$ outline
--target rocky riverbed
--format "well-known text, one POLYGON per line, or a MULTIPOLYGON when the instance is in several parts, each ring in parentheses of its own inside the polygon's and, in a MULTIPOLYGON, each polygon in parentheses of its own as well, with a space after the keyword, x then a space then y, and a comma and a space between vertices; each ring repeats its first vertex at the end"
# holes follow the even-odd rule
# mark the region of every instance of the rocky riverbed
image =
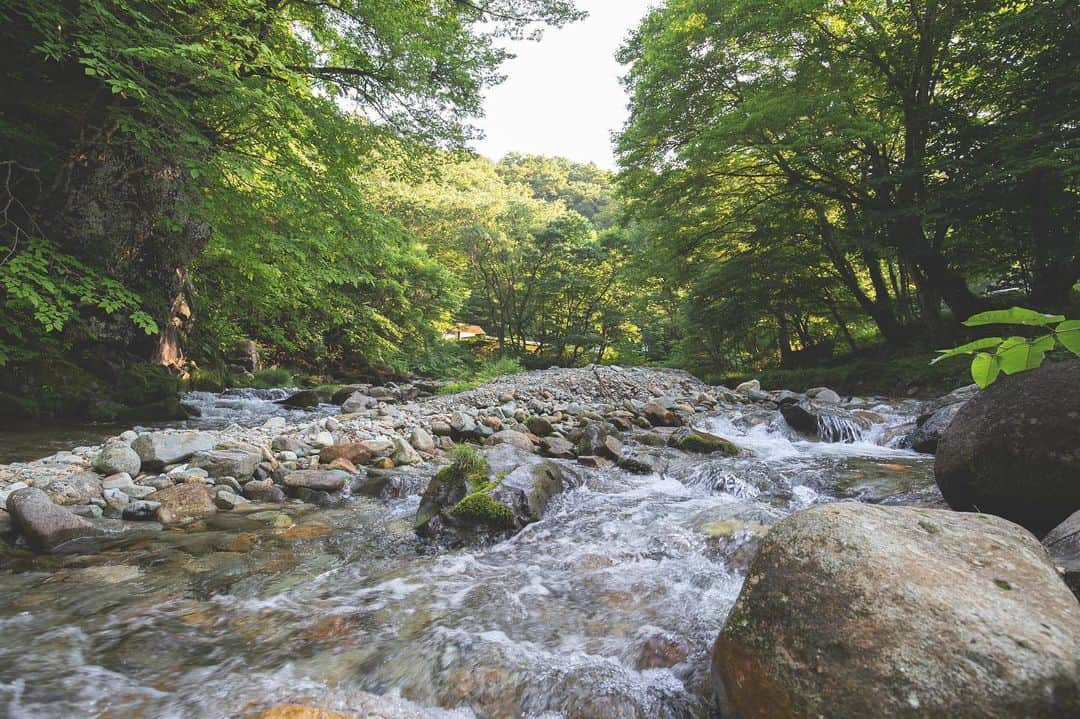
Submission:
MULTIPOLYGON (((125 713, 136 715, 314 717, 314 706, 346 716, 716 717, 723 672, 710 666, 709 653, 741 589, 762 536, 794 512, 842 500, 934 510, 946 507, 932 479, 931 459, 906 447, 939 411, 966 398, 962 394, 937 404, 842 398, 823 387, 803 395, 746 384, 735 391, 708 386, 684 372, 637 368, 589 367, 526 373, 456 395, 431 396, 424 386, 350 387, 339 393, 340 412, 331 416, 273 417, 258 426, 120 434, 101 446, 75 448, 34 462, 0 466, 3 535, 0 622, 8 639, 0 650, 0 705, 12 716, 70 717, 125 713)), ((1062 601, 1060 637, 1072 637, 1078 616, 1051 586, 1048 595, 1062 601)), ((1066 650, 1061 662, 1028 663, 1052 672, 1078 659, 1066 650)))

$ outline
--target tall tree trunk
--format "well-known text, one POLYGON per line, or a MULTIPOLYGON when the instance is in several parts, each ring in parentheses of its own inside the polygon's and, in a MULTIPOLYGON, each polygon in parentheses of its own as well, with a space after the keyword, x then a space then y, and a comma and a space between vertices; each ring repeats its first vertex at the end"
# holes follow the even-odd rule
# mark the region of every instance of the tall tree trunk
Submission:
POLYGON ((1047 168, 1039 168, 1028 174, 1022 182, 1028 196, 1029 220, 1033 251, 1033 260, 1030 302, 1037 307, 1045 309, 1059 309, 1068 304, 1072 287, 1080 274, 1080 242, 1074 241, 1070 242, 1064 227, 1062 212, 1073 200, 1066 195, 1060 175, 1047 168))

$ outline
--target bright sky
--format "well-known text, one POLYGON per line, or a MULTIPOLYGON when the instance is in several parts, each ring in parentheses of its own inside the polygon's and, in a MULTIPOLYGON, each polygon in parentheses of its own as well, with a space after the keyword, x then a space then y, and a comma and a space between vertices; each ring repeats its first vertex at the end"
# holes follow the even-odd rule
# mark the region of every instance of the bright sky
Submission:
POLYGON ((545 30, 542 40, 514 42, 509 47, 518 56, 503 66, 504 83, 489 91, 484 105, 486 116, 476 123, 487 137, 475 143, 475 149, 494 161, 512 151, 563 157, 582 162, 592 162, 613 170, 615 165, 611 144, 611 133, 621 127, 626 117, 626 97, 618 80, 623 70, 613 57, 626 35, 656 0, 578 0, 577 6, 590 14, 585 20, 558 30, 545 30))

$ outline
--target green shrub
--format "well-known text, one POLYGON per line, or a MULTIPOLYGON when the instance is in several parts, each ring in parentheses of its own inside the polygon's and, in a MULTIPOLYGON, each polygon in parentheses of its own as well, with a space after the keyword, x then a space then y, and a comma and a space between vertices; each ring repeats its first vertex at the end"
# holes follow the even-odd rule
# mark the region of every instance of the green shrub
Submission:
POLYGON ((219 367, 210 367, 208 368, 196 367, 192 371, 188 381, 188 390, 197 391, 220 392, 225 389, 226 381, 224 369, 219 367))
POLYGON ((254 381, 253 386, 257 388, 264 389, 293 386, 294 380, 292 373, 284 368, 274 367, 260 370, 254 373, 254 381))

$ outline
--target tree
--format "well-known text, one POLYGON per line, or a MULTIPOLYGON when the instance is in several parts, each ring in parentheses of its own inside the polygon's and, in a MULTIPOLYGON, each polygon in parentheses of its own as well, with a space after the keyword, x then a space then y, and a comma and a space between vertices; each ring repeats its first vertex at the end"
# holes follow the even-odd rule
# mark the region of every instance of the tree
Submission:
MULTIPOLYGON (((491 0, 483 3, 345 0, 210 1, 80 0, 63 2, 0 2, 0 162, 12 171, 0 197, 7 208, 0 233, 14 257, 46 241, 69 267, 76 262, 134 292, 149 315, 163 320, 193 287, 186 271, 209 243, 218 261, 227 254, 241 277, 266 273, 277 258, 246 250, 260 227, 286 215, 314 234, 288 240, 315 249, 308 257, 319 262, 320 234, 330 224, 338 234, 347 224, 358 233, 352 252, 367 251, 374 267, 397 258, 401 244, 374 241, 384 223, 351 199, 347 205, 372 224, 342 223, 318 179, 322 171, 341 181, 350 162, 362 172, 390 136, 415 167, 426 145, 458 146, 474 132, 462 119, 478 114, 483 91, 499 80, 498 67, 508 54, 496 41, 581 17, 568 0, 491 0), (277 202, 256 201, 261 217, 228 202, 266 190, 277 202), (232 209, 248 224, 229 221, 232 209)), ((61 332, 53 325, 31 325, 12 288, 18 280, 8 271, 0 298, 0 344, 33 344, 61 332)), ((146 356, 150 348, 116 334, 120 344, 146 356)), ((335 282, 363 283, 364 272, 335 282)), ((374 319, 360 312, 357 323, 374 319)), ((268 243, 263 252, 283 249, 268 243)))
POLYGON ((1060 300, 1076 277, 1076 217, 1075 146, 1075 55, 1065 34, 1074 31, 1065 13, 1021 4, 926 1, 904 4, 865 0, 839 3, 792 1, 764 5, 756 0, 668 2, 650 13, 622 49, 619 59, 630 65, 625 81, 631 96, 631 118, 619 138, 620 184, 631 217, 654 226, 679 255, 740 256, 746 242, 803 242, 809 229, 832 269, 835 292, 853 300, 889 342, 905 343, 920 327, 942 330, 941 301, 962 317, 987 304, 971 287, 1003 278, 1019 265, 1033 293, 1060 300), (800 208, 798 228, 787 234, 754 234, 755 214, 777 205, 800 208), (1004 159, 986 140, 1013 142, 1004 159), (1017 72, 996 72, 1004 64, 1017 72))

